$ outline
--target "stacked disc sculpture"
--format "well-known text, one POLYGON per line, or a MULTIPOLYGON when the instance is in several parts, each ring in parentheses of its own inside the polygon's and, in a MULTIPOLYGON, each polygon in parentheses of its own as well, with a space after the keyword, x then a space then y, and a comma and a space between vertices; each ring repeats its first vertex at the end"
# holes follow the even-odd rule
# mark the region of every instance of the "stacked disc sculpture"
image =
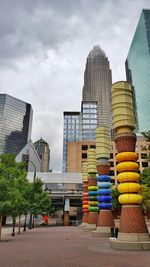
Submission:
POLYGON ((89 230, 95 230, 96 228, 96 226, 98 214, 99 209, 97 205, 98 204, 97 199, 97 189, 96 170, 96 150, 93 148, 89 148, 87 151, 87 161, 88 179, 88 203, 89 207, 88 208, 89 212, 88 217, 88 223, 86 229, 89 230))
POLYGON ((132 95, 131 86, 126 82, 123 81, 114 83, 112 87, 112 102, 113 120, 113 124, 115 132, 115 140, 116 146, 118 153, 116 157, 117 165, 117 170, 118 174, 117 179, 119 183, 118 189, 121 194, 119 197, 119 201, 122 205, 122 209, 121 214, 119 230, 118 236, 116 240, 114 239, 110 241, 113 248, 125 250, 150 250, 150 240, 148 231, 144 217, 140 207, 142 201, 142 197, 139 192, 141 187, 139 183, 140 176, 139 173, 139 166, 137 162, 138 157, 135 152, 136 136, 133 132, 135 127, 133 107, 132 100, 132 95))
POLYGON ((82 225, 83 227, 87 226, 88 218, 88 212, 89 214, 88 206, 89 208, 88 201, 88 179, 87 166, 87 162, 83 162, 82 165, 82 212, 83 214, 81 227, 82 225))
POLYGON ((111 194, 111 182, 110 184, 111 177, 109 176, 110 168, 109 157, 110 159, 110 144, 109 129, 106 127, 97 127, 96 130, 96 162, 98 174, 97 179, 97 184, 98 188, 97 195, 98 206, 100 210, 98 217, 97 226, 96 231, 93 231, 92 234, 94 236, 104 237, 105 236, 111 236, 111 228, 115 227, 113 216, 111 211, 112 207, 112 202, 111 204, 112 199, 111 194))

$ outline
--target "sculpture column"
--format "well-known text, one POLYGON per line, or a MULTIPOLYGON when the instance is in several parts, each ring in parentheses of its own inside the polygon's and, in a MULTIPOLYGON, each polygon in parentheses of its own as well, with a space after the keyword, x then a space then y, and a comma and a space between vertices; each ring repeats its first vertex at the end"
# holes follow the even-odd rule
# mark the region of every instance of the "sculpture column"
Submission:
POLYGON ((87 150, 87 161, 88 179, 88 203, 89 207, 88 208, 89 212, 88 217, 88 223, 86 228, 83 229, 87 230, 95 230, 96 228, 98 213, 99 209, 97 206, 98 202, 97 201, 97 189, 96 170, 96 150, 93 148, 91 148, 87 150))
POLYGON ((117 179, 119 183, 118 188, 121 194, 119 197, 119 201, 122 205, 122 207, 118 237, 117 239, 110 239, 111 245, 113 248, 123 250, 150 250, 150 240, 148 231, 144 217, 141 210, 140 205, 142 201, 142 197, 139 192, 141 187, 139 183, 140 176, 138 172, 139 172, 139 166, 137 162, 138 157, 135 152, 136 138, 136 134, 133 132, 135 128, 134 115, 133 110, 132 97, 131 86, 126 82, 123 81, 114 83, 112 87, 112 100, 113 122, 115 133, 116 134, 115 139, 116 146, 118 153, 116 157, 116 161, 118 161, 117 169, 118 173, 117 179))
POLYGON ((83 162, 82 165, 82 210, 83 214, 81 227, 85 227, 87 226, 88 218, 88 212, 89 214, 88 206, 89 208, 88 201, 88 179, 87 166, 87 162, 83 162))
POLYGON ((98 217, 97 226, 96 231, 93 231, 91 235, 99 237, 111 236, 111 228, 115 227, 113 216, 111 211, 112 207, 112 202, 111 204, 112 199, 111 194, 111 182, 110 184, 111 177, 109 176, 110 168, 109 157, 110 159, 110 141, 109 132, 107 127, 97 127, 96 130, 96 162, 98 174, 97 179, 97 183, 98 189, 97 194, 98 206, 100 210, 98 217))

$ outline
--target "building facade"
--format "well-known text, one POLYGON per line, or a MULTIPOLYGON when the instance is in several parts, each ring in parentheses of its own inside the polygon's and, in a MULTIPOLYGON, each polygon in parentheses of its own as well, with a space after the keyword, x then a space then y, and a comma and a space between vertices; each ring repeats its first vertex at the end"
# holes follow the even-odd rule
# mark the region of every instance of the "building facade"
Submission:
POLYGON ((50 151, 48 143, 41 138, 35 142, 34 145, 35 148, 41 160, 41 172, 49 172, 50 156, 50 151))
POLYGON ((94 46, 93 50, 89 53, 89 55, 87 59, 86 66, 84 74, 84 84, 82 94, 82 100, 85 101, 96 101, 97 103, 97 117, 98 125, 101 126, 107 126, 109 129, 112 124, 111 107, 111 91, 112 81, 111 72, 108 59, 104 51, 98 46, 94 46))
MULTIPOLYGON (((95 148, 95 141, 86 141, 82 140, 84 141, 72 142, 68 143, 68 154, 67 158, 68 172, 71 173, 81 173, 82 171, 82 162, 85 162, 87 159, 87 149, 90 148, 95 148)), ((139 169, 141 173, 145 167, 150 167, 150 161, 148 161, 148 144, 144 137, 140 136, 137 138, 136 147, 136 152, 138 156, 139 169)), ((109 158, 110 166, 110 174, 113 183, 117 183, 116 176, 117 178, 117 174, 116 165, 117 167, 116 156, 117 152, 115 143, 114 141, 110 141, 110 160, 109 158)))
POLYGON ((16 155, 18 154, 30 139, 31 138, 31 134, 32 120, 33 113, 31 105, 23 101, 6 94, 0 94, 0 154, 12 153, 16 155))
POLYGON ((143 10, 140 17, 129 51, 125 64, 127 81, 132 84, 133 94, 133 101, 135 113, 136 123, 136 129, 138 132, 142 132, 146 131, 150 129, 150 122, 149 118, 150 110, 150 93, 149 95, 150 89, 150 10, 143 10))
POLYGON ((95 140, 95 129, 97 126, 97 102, 95 101, 82 101, 81 106, 81 122, 82 120, 81 129, 81 139, 79 140, 95 140))
POLYGON ((80 138, 81 132, 81 116, 80 112, 65 111, 63 114, 64 116, 64 121, 63 138, 63 172, 67 172, 67 155, 68 143, 70 142, 74 142, 79 141, 81 137, 80 138))

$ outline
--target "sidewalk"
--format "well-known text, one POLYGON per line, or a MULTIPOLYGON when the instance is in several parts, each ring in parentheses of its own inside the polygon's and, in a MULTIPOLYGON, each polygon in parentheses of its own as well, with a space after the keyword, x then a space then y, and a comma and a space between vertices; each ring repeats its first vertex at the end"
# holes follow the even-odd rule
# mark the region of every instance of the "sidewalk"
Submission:
POLYGON ((90 233, 84 231, 79 227, 72 226, 70 227, 46 227, 36 228, 18 235, 7 242, 0 242, 0 266, 3 267, 92 267, 101 267, 105 266, 110 267, 149 267, 150 265, 150 251, 139 252, 121 251, 110 249, 109 240, 105 238, 98 238, 92 237, 90 233))

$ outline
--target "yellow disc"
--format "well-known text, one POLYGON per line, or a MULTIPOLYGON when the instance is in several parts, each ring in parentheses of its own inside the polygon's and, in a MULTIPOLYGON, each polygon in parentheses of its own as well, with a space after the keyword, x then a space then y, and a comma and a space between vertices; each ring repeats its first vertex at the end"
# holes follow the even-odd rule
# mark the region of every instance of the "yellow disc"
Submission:
POLYGON ((139 182, 140 178, 140 174, 139 174, 135 172, 121 172, 123 173, 119 173, 117 176, 117 180, 120 182, 139 182))
POLYGON ((88 189, 90 191, 94 191, 98 190, 98 187, 96 186, 89 186, 88 189))
POLYGON ((98 202, 96 201, 90 201, 87 203, 91 206, 97 206, 98 204, 98 202))
POLYGON ((81 208, 88 208, 90 206, 86 204, 85 204, 81 206, 83 207, 81 208))
POLYGON ((118 185, 118 191, 121 193, 138 193, 140 191, 141 187, 139 183, 130 182, 128 183, 122 183, 118 185))
POLYGON ((122 153, 118 153, 116 156, 116 160, 117 162, 130 161, 135 161, 136 162, 138 158, 138 157, 137 153, 133 152, 120 152, 122 153))
POLYGON ((138 194, 124 194, 120 195, 118 199, 119 201, 122 205, 129 204, 141 204, 142 202, 142 196, 138 194))
POLYGON ((126 161, 127 162, 122 162, 118 164, 116 168, 118 172, 131 171, 138 171, 139 170, 139 166, 138 163, 134 162, 126 161))

